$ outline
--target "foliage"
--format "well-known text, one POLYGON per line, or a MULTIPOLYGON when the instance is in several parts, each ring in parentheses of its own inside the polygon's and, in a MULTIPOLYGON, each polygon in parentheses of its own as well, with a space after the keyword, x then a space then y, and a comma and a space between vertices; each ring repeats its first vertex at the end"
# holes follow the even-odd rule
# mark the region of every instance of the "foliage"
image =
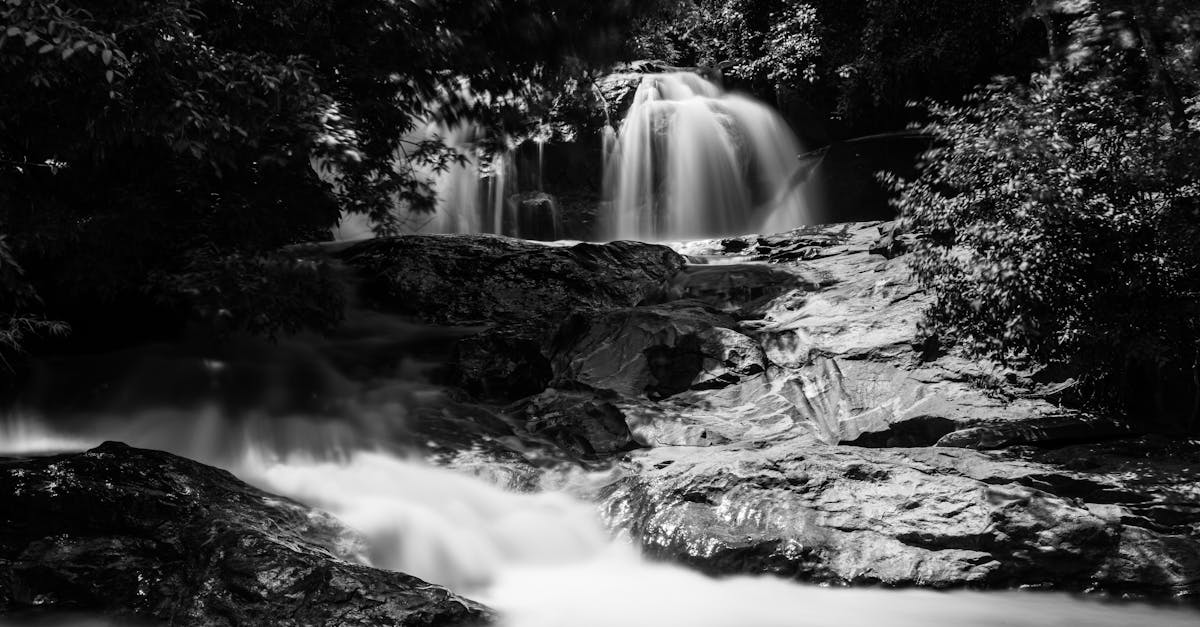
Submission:
POLYGON ((61 336, 69 331, 69 326, 59 321, 51 321, 34 312, 40 304, 36 291, 25 279, 24 272, 11 253, 5 237, 0 234, 0 366, 11 372, 13 368, 12 359, 24 350, 24 345, 29 338, 42 335, 61 336))
POLYGON ((342 210, 365 213, 386 224, 395 201, 429 207, 432 195, 426 182, 395 162, 398 156, 442 168, 459 157, 438 141, 414 141, 410 132, 436 118, 452 125, 468 118, 500 131, 518 126, 548 100, 546 87, 608 53, 627 4, 525 0, 398 2, 391 0, 106 0, 0 0, 0 197, 0 227, 54 316, 83 317, 94 304, 119 302, 135 295, 165 301, 196 294, 198 310, 238 311, 211 301, 224 298, 261 307, 272 321, 259 323, 258 314, 238 317, 252 330, 289 330, 299 323, 327 325, 333 319, 307 311, 287 293, 292 283, 269 280, 284 268, 265 253, 293 243, 323 238, 342 210), (260 302, 264 289, 285 291, 260 302), (238 275, 228 281, 218 271, 238 275))
POLYGON ((1013 79, 996 80, 960 106, 932 105, 933 122, 925 129, 939 140, 918 178, 909 182, 893 180, 905 229, 925 235, 910 261, 916 274, 937 299, 928 319, 931 331, 956 339, 971 352, 1007 360, 1073 364, 1094 383, 1111 382, 1131 363, 1193 363, 1200 327, 1200 175, 1194 167, 1200 158, 1200 84, 1184 70, 1180 55, 1193 53, 1185 43, 1194 32, 1165 29, 1157 34, 1164 46, 1149 48, 1148 37, 1128 33, 1129 15, 1093 9, 1072 18, 1073 43, 1058 65, 1034 76, 1027 86, 1013 79), (1167 67, 1177 94, 1167 93, 1157 66, 1167 67), (1183 100, 1182 121, 1172 100, 1176 94, 1183 100), (1175 50, 1175 58, 1153 58, 1167 48, 1175 50))
POLYGON ((1045 52, 1045 35, 1034 30, 1032 45, 1026 27, 1030 17, 1030 0, 988 0, 977 2, 951 0, 661 0, 632 38, 635 54, 666 57, 667 62, 727 67, 726 76, 762 95, 791 94, 858 134, 902 127, 907 115, 906 102, 928 98, 957 98, 996 73, 1031 70, 1033 61, 1045 52))

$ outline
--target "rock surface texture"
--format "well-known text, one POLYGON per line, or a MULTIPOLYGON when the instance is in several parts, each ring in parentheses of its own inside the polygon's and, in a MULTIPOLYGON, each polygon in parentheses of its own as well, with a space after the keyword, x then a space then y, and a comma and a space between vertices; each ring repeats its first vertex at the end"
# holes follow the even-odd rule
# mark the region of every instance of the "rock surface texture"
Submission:
POLYGON ((519 434, 559 447, 570 459, 617 460, 623 475, 598 495, 607 521, 659 557, 680 560, 714 573, 770 573, 841 584, 1004 587, 1020 585, 1167 595, 1200 594, 1200 449, 1142 439, 1130 429, 1059 405, 1070 385, 968 359, 918 337, 917 324, 928 301, 906 270, 905 247, 886 224, 862 223, 808 228, 773 236, 692 242, 666 247, 622 242, 603 246, 548 247, 493 238, 405 238, 362 244, 343 256, 364 273, 366 293, 386 308, 445 323, 487 325, 458 345, 456 382, 481 401, 509 404, 519 434))
POLYGON ((692 390, 661 400, 627 397, 622 405, 631 428, 653 447, 625 459, 627 477, 608 491, 604 509, 611 526, 626 530, 653 555, 682 560, 714 573, 773 573, 802 579, 843 584, 1004 587, 1023 585, 1070 589, 1194 596, 1200 593, 1200 446, 1140 440, 1064 448, 1060 454, 1011 447, 1032 442, 1042 445, 1132 437, 1130 429, 1068 410, 1053 402, 1055 386, 935 350, 918 341, 916 327, 926 296, 912 284, 901 259, 878 254, 878 225, 861 224, 801 230, 787 235, 684 244, 680 252, 709 263, 680 273, 667 290, 705 299, 738 321, 727 329, 761 348, 761 371, 717 389, 692 390), (755 281, 722 279, 722 272, 745 274, 745 263, 792 275, 790 281, 762 281, 788 289, 749 291, 731 299, 729 285, 755 285, 755 281))
POLYGON ((480 624, 490 618, 490 611, 445 589, 399 573, 380 570, 354 563, 353 558, 362 547, 354 535, 330 516, 248 486, 226 472, 168 454, 108 443, 84 453, 45 458, 0 460, 0 614, 29 608, 98 611, 176 625, 309 625, 418 626, 480 624))
POLYGON ((363 281, 362 292, 369 305, 384 311, 415 316, 425 321, 454 325, 524 321, 558 315, 575 308, 604 308, 636 305, 682 268, 684 259, 668 247, 632 242, 617 242, 603 245, 583 243, 572 246, 556 246, 491 236, 434 235, 382 238, 360 243, 339 253, 341 259, 357 272, 363 281))
MULTIPOLYGON (((651 554, 680 560, 718 574, 768 572, 799 579, 844 584, 1005 587, 1019 585, 1160 595, 1195 595, 1200 592, 1200 491, 1195 464, 1200 463, 1200 447, 1174 452, 1180 458, 1158 466, 1162 473, 1136 479, 1128 472, 1147 458, 1119 450, 1106 451, 1104 462, 1083 470, 963 449, 934 447, 873 449, 842 446, 808 446, 796 439, 770 443, 737 442, 706 448, 658 448, 633 458, 629 477, 616 485, 605 503, 610 524, 628 530, 651 554)), ((1084 458, 1097 452, 1084 446, 1074 452, 1084 458)), ((1157 456, 1172 454, 1160 446, 1157 456)))

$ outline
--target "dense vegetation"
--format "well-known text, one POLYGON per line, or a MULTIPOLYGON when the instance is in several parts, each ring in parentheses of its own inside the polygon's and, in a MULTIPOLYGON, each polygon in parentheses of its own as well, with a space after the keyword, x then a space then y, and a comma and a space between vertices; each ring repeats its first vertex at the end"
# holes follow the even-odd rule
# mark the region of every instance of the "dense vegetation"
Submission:
POLYGON ((1030 0, 989 0, 966 2, 939 0, 660 0, 632 36, 633 55, 660 58, 669 63, 723 68, 726 80, 775 102, 787 113, 800 107, 800 115, 821 122, 834 121, 830 134, 834 139, 900 129, 913 117, 908 102, 928 98, 955 99, 996 74, 1028 75, 1046 51, 1047 39, 1041 20, 1031 10, 1030 0))
POLYGON ((337 324, 342 298, 328 267, 292 244, 324 238, 342 210, 370 214, 385 230, 394 226, 393 204, 432 207, 431 189, 403 163, 439 168, 461 157, 438 141, 419 140, 413 132, 436 120, 479 122, 485 143, 528 132, 547 115, 586 115, 590 81, 578 79, 618 59, 650 58, 723 72, 726 82, 775 101, 808 139, 821 143, 870 133, 917 131, 935 140, 916 176, 889 178, 905 228, 922 236, 912 260, 915 273, 937 296, 928 331, 975 354, 1037 366, 1063 365, 1082 377, 1091 400, 1110 407, 1150 380, 1160 398, 1174 394, 1161 383, 1196 377, 1200 328, 1200 174, 1200 7, 1190 0, 657 0, 636 3, 541 0, 398 2, 387 0, 111 0, 0 0, 0 331, 0 357, 8 364, 34 337, 63 335, 70 321, 76 342, 94 348, 177 332, 188 319, 209 332, 249 331, 268 335, 337 324))
POLYGON ((1200 419, 1200 353, 1200 148, 1200 5, 1186 0, 768 0, 661 0, 633 37, 634 54, 661 58, 671 63, 721 68, 727 80, 775 101, 803 130, 808 120, 835 122, 816 134, 818 142, 909 128, 934 140, 917 175, 886 176, 907 229, 923 237, 911 260, 916 275, 937 297, 927 321, 928 332, 978 355, 1033 367, 1053 366, 1080 379, 1079 398, 1102 407, 1131 409, 1141 421, 1157 414, 1176 428, 1200 419))
POLYGON ((435 168, 459 157, 437 141, 414 141, 409 133, 436 118, 451 123, 469 117, 490 129, 511 131, 547 103, 549 90, 589 62, 608 55, 627 3, 562 2, 555 0, 400 2, 385 0, 108 0, 0 0, 0 233, 0 285, 5 292, 0 348, 7 358, 37 331, 62 331, 64 326, 43 324, 45 318, 71 321, 77 341, 103 344, 168 332, 198 314, 207 328, 272 333, 331 326, 340 314, 340 296, 326 266, 284 246, 324 238, 343 210, 369 213, 387 228, 395 200, 431 207, 431 191, 409 168, 395 168, 397 154, 435 168))
POLYGON ((931 331, 957 340, 975 354, 1035 365, 1060 364, 1081 378, 1085 399, 1104 407, 1124 406, 1142 421, 1156 416, 1174 428, 1194 428, 1200 408, 1194 378, 1200 371, 1200 134, 1199 7, 1179 2, 1096 2, 1070 15, 1071 45, 1050 65, 1027 82, 1001 78, 975 93, 964 105, 933 105, 934 122, 926 128, 939 142, 926 156, 927 165, 913 182, 896 182, 905 228, 926 235, 912 258, 915 272, 938 298, 929 318, 931 331))

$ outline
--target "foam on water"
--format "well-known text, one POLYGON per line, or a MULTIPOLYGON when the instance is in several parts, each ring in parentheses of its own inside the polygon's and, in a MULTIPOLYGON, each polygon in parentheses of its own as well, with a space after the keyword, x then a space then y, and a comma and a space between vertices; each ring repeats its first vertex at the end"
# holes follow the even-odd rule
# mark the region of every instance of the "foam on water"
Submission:
MULTIPOLYGON (((710 578, 678 566, 647 561, 622 538, 611 538, 600 523, 594 506, 562 492, 515 493, 470 475, 390 453, 360 450, 333 461, 304 453, 279 455, 277 447, 262 447, 244 438, 209 438, 210 445, 226 447, 239 440, 243 443, 240 456, 227 450, 203 452, 195 441, 186 446, 191 454, 236 461, 225 464, 239 476, 271 492, 282 494, 330 511, 363 535, 369 548, 362 560, 378 567, 400 570, 449 587, 498 609, 506 627, 660 627, 676 625, 694 627, 1061 627, 1194 626, 1199 618, 1195 611, 1134 604, 1107 604, 1061 594, 906 591, 825 588, 764 577, 710 578)), ((95 439, 59 433, 39 421, 8 422, 0 432, 0 454, 91 445, 95 439)), ((72 625, 110 623, 70 618, 43 624, 72 625)), ((141 444, 135 432, 126 432, 132 444, 141 444)))

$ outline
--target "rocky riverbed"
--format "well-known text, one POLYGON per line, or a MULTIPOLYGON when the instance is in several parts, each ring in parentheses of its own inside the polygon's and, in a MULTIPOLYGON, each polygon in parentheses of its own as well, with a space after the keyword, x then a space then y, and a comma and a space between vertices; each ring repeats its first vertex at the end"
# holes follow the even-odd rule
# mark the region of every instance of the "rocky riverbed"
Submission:
MULTIPOLYGON (((404 412, 376 411, 360 443, 402 440, 405 447, 527 491, 551 484, 545 471, 581 466, 604 474, 575 493, 595 501, 610 530, 624 533, 649 556, 720 575, 768 573, 791 579, 836 584, 998 589, 1026 587, 1167 598, 1200 596, 1200 443, 1155 436, 1062 406, 1072 382, 971 360, 917 334, 925 297, 905 268, 904 239, 892 237, 887 223, 862 223, 808 228, 784 234, 671 244, 544 244, 486 236, 386 237, 330 251, 354 278, 363 312, 404 318, 426 341, 370 344, 350 330, 310 349, 350 380, 370 360, 370 378, 397 371, 397 355, 421 344, 423 387, 401 394, 368 386, 366 396, 402 403, 404 412)), ((230 476, 178 458, 109 445, 84 455, 6 462, 0 466, 8 528, 0 539, 0 578, 9 583, 0 605, 116 608, 160 619, 181 606, 185 624, 222 624, 286 614, 302 625, 336 616, 350 624, 454 624, 488 617, 483 607, 415 579, 354 565, 352 533, 328 516, 237 483, 230 476), (84 510, 111 512, 90 523, 84 510)))

